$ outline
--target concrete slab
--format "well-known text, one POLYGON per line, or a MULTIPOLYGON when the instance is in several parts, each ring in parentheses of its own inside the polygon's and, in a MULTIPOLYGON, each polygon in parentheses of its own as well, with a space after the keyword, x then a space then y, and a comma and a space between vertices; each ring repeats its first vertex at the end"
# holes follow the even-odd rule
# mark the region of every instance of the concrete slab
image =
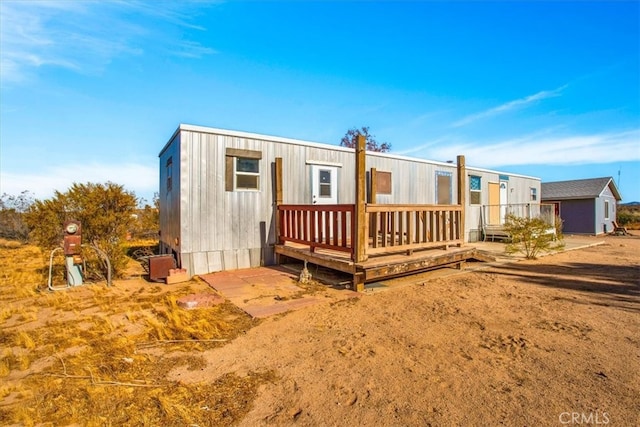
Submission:
POLYGON ((356 292, 350 291, 345 289, 339 290, 317 283, 302 286, 298 281, 298 275, 291 271, 280 267, 258 267, 248 269, 230 270, 222 272, 208 274, 200 276, 206 283, 248 314, 255 318, 263 318, 314 305, 359 296, 356 292))
MULTIPOLYGON (((293 264, 284 266, 264 267, 222 271, 201 276, 209 285, 251 316, 257 318, 263 318, 316 304, 354 297, 391 289, 401 286, 419 284, 435 278, 448 276, 489 267, 495 263, 467 263, 463 270, 445 267, 430 271, 366 284, 364 293, 357 293, 344 288, 350 281, 352 276, 317 266, 308 268, 312 275, 328 285, 315 284, 310 286, 302 285, 297 281, 303 264, 293 264)), ((507 254, 505 250, 506 244, 502 242, 477 242, 464 245, 489 253, 497 259, 496 263, 516 262, 525 258, 522 254, 507 254)), ((577 249, 604 244, 604 239, 600 236, 571 236, 564 237, 564 248, 552 253, 577 249)), ((544 256, 549 253, 539 255, 544 256)))
MULTIPOLYGON (((494 265, 521 261, 525 259, 524 255, 519 253, 513 254, 505 253, 506 243, 502 242, 475 242, 466 244, 488 253, 497 259, 495 262, 486 263, 482 262, 468 262, 463 269, 446 267, 412 275, 365 284, 365 293, 375 293, 409 285, 423 284, 428 281, 440 278, 488 268, 494 265)), ((584 236, 568 235, 563 238, 564 247, 560 249, 549 252, 541 253, 538 257, 543 257, 555 253, 580 249, 604 244, 605 242, 602 236, 584 236)))
MULTIPOLYGON (((538 255, 540 257, 555 253, 562 252, 600 245, 605 243, 604 239, 600 236, 566 235, 563 239, 564 247, 549 252, 545 252, 538 255)), ((512 254, 508 254, 505 252, 506 246, 506 242, 474 242, 467 245, 475 247, 479 250, 487 252, 492 255, 495 256, 498 262, 511 262, 525 259, 525 255, 520 253, 512 254)))

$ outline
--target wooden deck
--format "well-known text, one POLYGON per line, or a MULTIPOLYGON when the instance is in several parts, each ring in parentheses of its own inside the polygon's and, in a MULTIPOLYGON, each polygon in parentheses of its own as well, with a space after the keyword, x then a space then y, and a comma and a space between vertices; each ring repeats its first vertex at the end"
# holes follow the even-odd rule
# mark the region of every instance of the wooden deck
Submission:
POLYGON ((469 259, 490 260, 474 248, 464 246, 466 177, 464 156, 458 156, 458 204, 376 204, 377 186, 377 170, 371 168, 369 204, 367 200, 365 165, 365 137, 357 134, 355 150, 355 204, 283 204, 282 183, 282 158, 276 158, 275 168, 276 218, 276 241, 275 250, 280 264, 285 257, 304 261, 352 275, 354 291, 364 290, 364 283, 451 265, 461 266, 469 259))
POLYGON ((495 259, 471 246, 451 247, 447 249, 436 248, 414 251, 410 254, 404 253, 387 254, 369 257, 366 261, 360 262, 353 261, 348 253, 334 250, 317 248, 313 250, 308 246, 297 243, 288 242, 274 247, 278 255, 300 260, 349 274, 353 276, 354 283, 363 283, 411 274, 448 266, 460 266, 468 260, 487 261, 485 262, 495 261, 495 259))
POLYGON ((480 253, 474 248, 464 246, 462 206, 456 205, 390 205, 370 204, 362 206, 362 218, 358 222, 357 205, 290 205, 280 204, 278 208, 278 243, 274 249, 279 258, 286 257, 304 261, 352 275, 354 289, 362 290, 366 282, 415 273, 444 266, 461 265, 469 259, 487 260, 487 256, 480 253))

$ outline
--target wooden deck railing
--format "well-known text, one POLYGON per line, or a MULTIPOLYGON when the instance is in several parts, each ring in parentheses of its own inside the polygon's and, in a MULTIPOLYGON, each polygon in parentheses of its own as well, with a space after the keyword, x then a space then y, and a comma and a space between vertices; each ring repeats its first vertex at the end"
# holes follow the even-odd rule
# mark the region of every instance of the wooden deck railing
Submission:
POLYGON ((313 252, 317 248, 323 248, 346 252, 353 254, 352 242, 355 242, 355 219, 354 214, 356 205, 344 204, 338 205, 279 205, 278 209, 280 213, 280 238, 282 242, 288 241, 308 245, 313 252))
POLYGON ((369 227, 371 240, 366 254, 371 255, 428 248, 433 247, 440 247, 463 243, 463 225, 461 221, 462 206, 456 205, 396 205, 370 204, 365 207, 369 217, 369 227))
MULTIPOLYGON (((366 250, 367 256, 437 247, 445 247, 463 243, 463 225, 461 221, 462 206, 454 205, 406 205, 370 204, 365 207, 369 224, 369 238, 366 250)), ((356 240, 355 213, 355 205, 348 204, 330 205, 283 205, 278 205, 280 238, 281 242, 292 242, 308 245, 313 252, 317 248, 330 249, 354 254, 353 244, 356 240)))

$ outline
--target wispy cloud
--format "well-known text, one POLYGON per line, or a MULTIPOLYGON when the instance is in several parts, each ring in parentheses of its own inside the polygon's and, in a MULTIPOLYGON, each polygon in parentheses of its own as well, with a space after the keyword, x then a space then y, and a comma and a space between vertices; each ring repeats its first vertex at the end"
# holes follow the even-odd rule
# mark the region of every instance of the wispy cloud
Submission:
POLYGON ((520 99, 513 100, 492 108, 476 113, 467 116, 457 121, 452 124, 453 127, 459 127, 467 125, 478 120, 488 118, 514 110, 524 108, 529 105, 542 100, 555 97, 560 96, 562 91, 568 86, 564 85, 556 89, 539 92, 520 99))
POLYGON ((172 53, 173 55, 186 58, 193 58, 195 59, 203 57, 203 56, 218 53, 214 49, 203 46, 195 42, 186 41, 173 46, 169 47, 168 51, 172 53))
MULTIPOLYGON (((197 58, 217 52, 189 38, 189 31, 204 31, 203 27, 193 24, 188 4, 168 2, 154 3, 131 1, 40 1, 36 2, 4 0, 0 2, 0 68, 3 82, 18 82, 26 80, 40 67, 47 66, 64 68, 75 72, 91 74, 101 72, 114 58, 124 55, 141 55, 145 53, 143 46, 157 47, 167 53, 183 57, 197 58)), ((203 6, 209 3, 203 2, 196 5, 203 6)))
POLYGON ((109 181, 123 186, 128 190, 134 191, 140 197, 149 197, 158 191, 158 174, 157 167, 131 163, 110 165, 102 164, 72 165, 63 165, 42 170, 37 173, 0 173, 0 193, 17 194, 28 189, 37 199, 51 198, 56 190, 64 192, 74 183, 104 183, 109 181))
POLYGON ((614 133, 583 134, 567 135, 533 135, 486 144, 451 141, 433 146, 422 152, 421 156, 433 159, 451 159, 460 154, 464 154, 467 160, 467 164, 479 167, 495 167, 534 164, 556 165, 589 164, 606 163, 628 161, 640 161, 640 129, 636 129, 614 133))
POLYGON ((420 145, 403 150, 397 151, 393 150, 395 154, 406 155, 422 152, 431 147, 436 147, 440 144, 451 142, 451 138, 447 136, 441 137, 434 140, 431 140, 420 145))

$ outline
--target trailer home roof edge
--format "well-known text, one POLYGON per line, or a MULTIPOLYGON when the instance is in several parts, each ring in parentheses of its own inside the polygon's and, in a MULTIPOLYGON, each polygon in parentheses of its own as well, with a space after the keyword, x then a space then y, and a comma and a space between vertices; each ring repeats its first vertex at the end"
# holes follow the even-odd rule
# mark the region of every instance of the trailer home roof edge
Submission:
MULTIPOLYGON (((307 146, 316 148, 329 149, 346 152, 354 152, 353 148, 338 146, 329 144, 275 136, 249 132, 186 124, 180 124, 176 130, 160 152, 159 157, 163 153, 175 138, 180 131, 189 131, 230 136, 290 144, 307 146)), ((367 151, 366 155, 402 160, 445 166, 452 166, 452 163, 386 153, 367 151)), ((466 165, 467 170, 490 173, 500 174, 504 174, 505 172, 466 165)), ((539 177, 510 173, 509 176, 540 180, 539 177)))

